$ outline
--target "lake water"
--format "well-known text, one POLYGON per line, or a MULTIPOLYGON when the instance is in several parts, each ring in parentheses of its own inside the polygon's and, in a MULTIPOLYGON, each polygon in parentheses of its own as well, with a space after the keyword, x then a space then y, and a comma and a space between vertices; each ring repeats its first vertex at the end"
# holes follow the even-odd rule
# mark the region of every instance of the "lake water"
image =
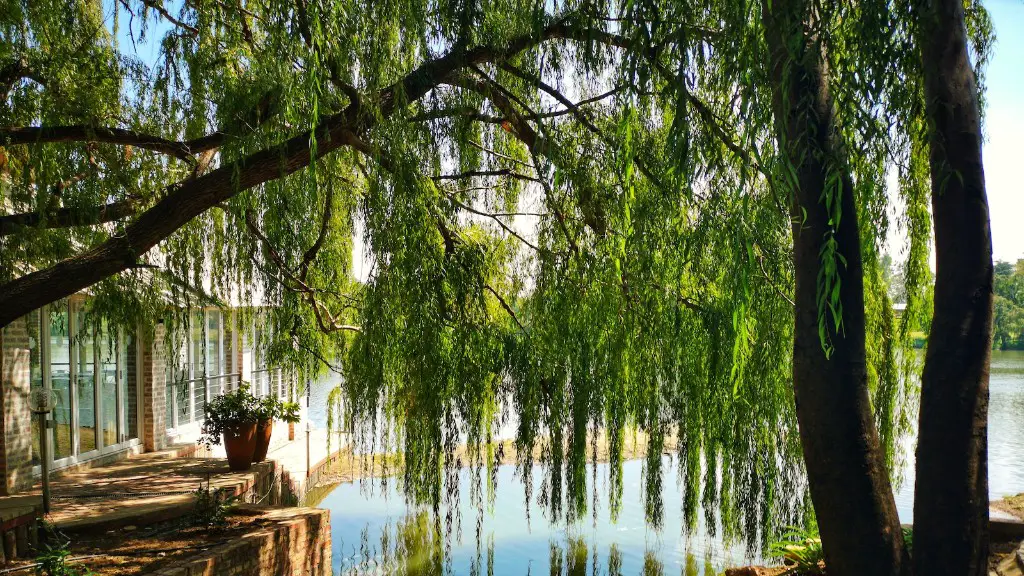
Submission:
MULTIPOLYGON (((612 524, 605 501, 599 502, 598 516, 571 526, 550 523, 534 503, 529 520, 524 510, 524 491, 511 466, 500 467, 496 503, 483 515, 481 546, 477 546, 475 527, 477 512, 468 501, 469 472, 464 470, 461 481, 463 530, 461 541, 454 541, 447 557, 451 574, 548 575, 553 562, 569 574, 607 574, 609 565, 619 564, 621 574, 681 574, 688 576, 719 573, 724 567, 747 562, 742 546, 725 546, 720 539, 708 537, 702 525, 689 537, 684 535, 681 522, 681 493, 675 487, 674 467, 666 467, 665 490, 665 524, 661 532, 647 529, 640 497, 641 461, 624 463, 624 490, 619 520, 612 524)), ((318 506, 331 510, 334 574, 393 573, 394 566, 381 567, 381 535, 386 532, 394 539, 397 524, 405 520, 409 511, 394 486, 382 489, 378 483, 341 484, 328 493, 318 506)), ((993 499, 1024 491, 1024 352, 996 352, 992 358, 989 445, 990 494, 993 499)), ((911 456, 904 474, 905 481, 895 496, 902 522, 912 522, 914 475, 911 456)), ((412 555, 410 573, 431 573, 429 562, 420 555, 412 555)), ((599 495, 607 474, 607 466, 599 466, 599 495)), ((910 439, 903 448, 912 456, 914 440, 910 439)), ((313 406, 322 393, 313 388, 313 406)), ((535 470, 535 486, 539 486, 539 470, 535 470)))

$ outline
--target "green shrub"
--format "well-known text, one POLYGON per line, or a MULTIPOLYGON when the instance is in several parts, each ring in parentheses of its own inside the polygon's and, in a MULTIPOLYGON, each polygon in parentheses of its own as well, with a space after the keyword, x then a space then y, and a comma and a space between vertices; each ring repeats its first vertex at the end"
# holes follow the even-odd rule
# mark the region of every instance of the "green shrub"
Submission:
POLYGON ((211 490, 208 478, 207 483, 199 486, 195 493, 195 500, 192 513, 189 517, 189 525, 211 528, 224 527, 227 523, 226 517, 228 511, 234 503, 240 499, 238 496, 231 496, 225 499, 221 499, 219 490, 211 490))
POLYGON ((223 433, 230 428, 249 423, 255 423, 259 420, 260 400, 251 394, 247 384, 242 384, 237 390, 216 396, 205 405, 204 416, 199 443, 209 448, 214 445, 220 445, 223 433))
POLYGON ((94 573, 85 566, 72 566, 68 564, 70 555, 70 539, 49 523, 43 523, 46 543, 43 545, 43 549, 36 558, 37 565, 34 572, 40 576, 89 576, 94 573))
POLYGON ((295 423, 299 422, 299 404, 295 402, 282 401, 278 398, 274 396, 267 396, 258 400, 258 404, 256 410, 258 420, 278 420, 291 423, 295 423))
POLYGON ((782 535, 782 539, 768 545, 768 556, 781 560, 795 570, 794 574, 801 576, 813 576, 825 574, 823 550, 820 539, 817 535, 798 528, 792 528, 782 535))

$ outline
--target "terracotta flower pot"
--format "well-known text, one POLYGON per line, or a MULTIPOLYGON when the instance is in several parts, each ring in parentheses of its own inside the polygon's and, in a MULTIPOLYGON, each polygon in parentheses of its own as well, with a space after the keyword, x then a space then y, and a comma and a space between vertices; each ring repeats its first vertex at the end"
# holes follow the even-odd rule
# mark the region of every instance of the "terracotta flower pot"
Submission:
POLYGON ((256 442, 255 451, 253 457, 253 462, 261 462, 265 460, 268 451, 273 429, 273 419, 268 420, 262 420, 258 423, 256 433, 256 442))
POLYGON ((257 423, 245 423, 225 428, 223 436, 226 454, 230 469, 236 471, 248 470, 251 466, 257 442, 256 433, 257 423))

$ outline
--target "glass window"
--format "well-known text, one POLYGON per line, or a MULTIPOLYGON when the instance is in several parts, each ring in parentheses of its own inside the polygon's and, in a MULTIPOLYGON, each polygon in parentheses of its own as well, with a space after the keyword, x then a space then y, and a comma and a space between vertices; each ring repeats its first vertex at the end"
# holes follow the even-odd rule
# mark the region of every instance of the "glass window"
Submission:
POLYGON ((97 344, 99 356, 99 385, 101 418, 100 418, 102 441, 102 446, 110 446, 118 443, 117 416, 118 397, 117 384, 117 346, 116 329, 110 328, 104 320, 97 338, 97 344))
MULTIPOLYGON (((26 320, 27 324, 30 374, 30 390, 43 388, 42 353, 40 314, 37 310, 27 316, 26 320)), ((39 416, 32 412, 30 423, 32 448, 31 453, 31 465, 40 465, 40 435, 39 416)))
POLYGON ((192 383, 193 405, 194 409, 193 420, 198 421, 202 419, 206 399, 205 378, 208 374, 205 363, 206 351, 206 341, 204 331, 204 313, 200 311, 192 312, 191 321, 192 383))
POLYGON ((189 385, 189 342, 186 333, 176 332, 172 337, 170 348, 172 352, 166 368, 167 390, 167 427, 175 427, 190 423, 191 419, 189 385))
POLYGON ((95 412, 95 395, 96 373, 95 369, 96 353, 95 340, 86 314, 82 311, 80 306, 76 306, 73 350, 75 354, 74 360, 75 364, 79 444, 77 453, 81 454, 96 449, 96 432, 97 418, 95 412))
POLYGON ((69 331, 68 307, 66 301, 49 306, 49 339, 50 383, 56 397, 56 408, 50 415, 54 422, 53 436, 55 444, 53 458, 58 459, 72 455, 72 442, 71 373, 71 351, 69 331))
POLYGON ((171 428, 175 427, 175 393, 176 389, 175 382, 175 372, 173 369, 173 362, 168 362, 165 371, 165 404, 166 412, 165 417, 166 419, 165 424, 167 428, 171 428))
POLYGON ((221 314, 217 311, 207 311, 206 316, 206 368, 208 376, 214 379, 208 381, 209 393, 210 398, 220 394, 224 379, 218 377, 224 374, 222 358, 221 335, 221 314))
POLYGON ((258 396, 264 396, 268 387, 269 374, 266 372, 265 357, 263 347, 265 343, 262 328, 257 324, 262 320, 259 314, 256 318, 257 325, 254 329, 254 334, 252 350, 252 361, 253 365, 252 378, 253 393, 258 396))

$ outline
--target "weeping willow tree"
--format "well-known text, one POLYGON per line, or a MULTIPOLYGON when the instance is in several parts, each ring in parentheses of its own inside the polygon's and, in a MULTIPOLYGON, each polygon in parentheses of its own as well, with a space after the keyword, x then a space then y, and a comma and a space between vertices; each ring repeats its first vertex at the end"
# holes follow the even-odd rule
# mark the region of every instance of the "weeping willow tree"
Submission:
MULTIPOLYGON (((163 3, 126 1, 6 2, 2 10, 0 154, 0 325, 84 288, 128 316, 158 315, 168 299, 186 306, 197 291, 263 308, 275 353, 307 368, 343 371, 345 401, 363 446, 401 454, 401 484, 408 499, 432 507, 437 523, 452 526, 462 464, 473 466, 477 499, 484 476, 492 488, 502 429, 513 430, 517 466, 526 484, 553 517, 574 520, 587 514, 604 442, 612 511, 622 504, 622 459, 637 430, 647 439, 642 496, 649 523, 661 525, 663 490, 682 489, 685 523, 693 528, 702 509, 709 527, 756 547, 784 527, 809 520, 808 479, 820 521, 830 507, 826 550, 844 547, 839 518, 857 518, 863 528, 834 559, 837 571, 885 547, 897 572, 902 548, 888 478, 899 470, 896 440, 908 428, 914 397, 909 328, 922 312, 928 269, 927 147, 920 63, 907 1, 822 5, 806 2, 470 2, 275 0, 163 3), (895 196, 905 208, 896 216, 910 238, 906 269, 908 312, 897 322, 878 267, 895 196), (849 509, 830 480, 848 476, 873 513, 849 509), (664 487, 664 450, 672 449, 680 486, 664 487), (368 274, 353 276, 353 239, 365 246, 368 274), (829 438, 852 443, 839 466, 826 453, 829 438), (800 390, 829 404, 814 420, 800 390), (540 487, 530 484, 535 463, 545 470, 540 487), (148 60, 139 45, 159 47, 148 60)), ((974 25, 974 44, 983 55, 990 27, 974 25)), ((973 4, 968 19, 984 24, 984 10, 973 4)))

